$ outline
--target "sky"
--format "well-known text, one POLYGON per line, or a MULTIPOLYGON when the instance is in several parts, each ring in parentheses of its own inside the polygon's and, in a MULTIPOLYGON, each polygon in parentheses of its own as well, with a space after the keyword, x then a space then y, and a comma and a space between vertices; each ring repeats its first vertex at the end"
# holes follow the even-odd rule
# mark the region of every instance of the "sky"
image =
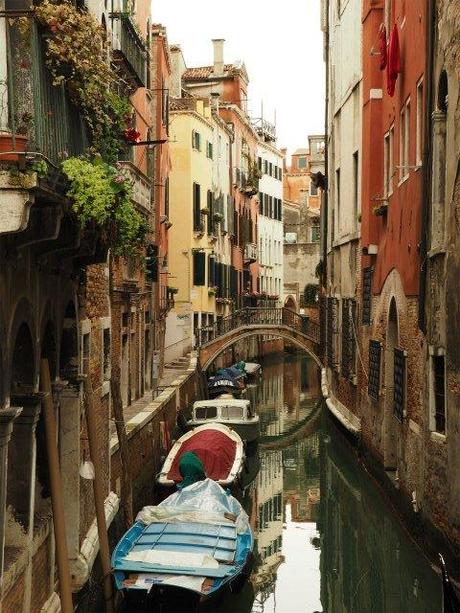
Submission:
POLYGON ((324 133, 324 70, 322 40, 320 28, 320 0, 283 0, 275 3, 264 0, 233 0, 229 2, 217 0, 152 0, 153 23, 161 23, 167 27, 169 43, 181 46, 187 66, 211 65, 213 61, 212 38, 225 38, 224 60, 227 64, 241 59, 245 64, 249 75, 248 110, 253 117, 260 117, 262 100, 265 120, 274 121, 276 111, 277 147, 287 147, 290 154, 299 147, 308 147, 308 134, 324 133))

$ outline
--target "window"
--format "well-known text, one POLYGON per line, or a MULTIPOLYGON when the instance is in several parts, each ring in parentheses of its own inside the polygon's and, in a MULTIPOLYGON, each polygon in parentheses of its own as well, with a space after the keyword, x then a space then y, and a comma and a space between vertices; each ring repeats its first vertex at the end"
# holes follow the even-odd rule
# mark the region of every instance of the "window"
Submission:
POLYGON ((316 243, 320 241, 320 226, 312 226, 311 229, 311 241, 312 243, 316 243))
POLYGON ((369 340, 369 363, 368 386, 368 394, 370 398, 378 403, 380 392, 381 358, 382 349, 382 345, 379 341, 373 340, 369 340))
POLYGON ((314 183, 312 180, 310 183, 310 195, 313 196, 317 196, 318 192, 318 187, 314 183))
POLYGON ((192 148, 198 151, 201 151, 201 137, 200 133, 194 130, 192 132, 192 148))
POLYGON ((362 318, 361 320, 363 325, 370 325, 371 321, 372 293, 372 274, 373 270, 372 267, 367 267, 363 269, 362 297, 362 318))
POLYGON ((394 399, 393 409, 395 417, 402 423, 406 412, 405 401, 406 403, 406 364, 407 354, 403 349, 399 348, 394 348, 393 393, 393 401, 394 399))
POLYGON ((273 165, 270 161, 269 166, 269 175, 272 176, 273 176, 273 165))
POLYGON ((340 230, 340 209, 341 201, 340 203, 341 198, 340 187, 340 168, 336 170, 336 190, 335 188, 336 196, 336 208, 335 206, 337 213, 337 226, 336 235, 339 236, 340 230))
POLYGON ((409 175, 409 142, 410 120, 410 100, 408 100, 401 111, 400 116, 400 181, 404 181, 409 175))
POLYGON ((260 157, 258 157, 258 169, 261 173, 262 169, 262 158, 260 157))
POLYGON ((389 193, 390 165, 389 167, 390 151, 390 137, 389 132, 384 136, 384 184, 383 195, 385 198, 388 197, 389 193))
POLYGON ((307 161, 306 157, 300 157, 298 160, 298 168, 301 169, 306 168, 307 164, 307 161))
POLYGON ((193 254, 193 285, 197 286, 201 286, 205 285, 205 253, 202 251, 195 251, 193 254))
POLYGON ((445 360, 444 355, 431 355, 431 362, 431 429, 444 435, 446 431, 446 414, 445 391, 445 360))
POLYGON ((353 298, 342 299, 342 351, 341 370, 344 377, 352 380, 356 373, 356 346, 355 333, 356 311, 356 302, 353 298))
POLYGON ((217 416, 217 407, 213 406, 204 406, 200 407, 195 408, 195 418, 200 420, 203 419, 203 420, 210 419, 215 419, 217 416))
POLYGON ((207 230, 209 235, 213 235, 215 231, 214 208, 214 199, 212 191, 208 189, 207 194, 207 208, 208 212, 207 219, 207 230))
POLYGON ((207 141, 206 146, 206 154, 208 158, 212 160, 213 158, 213 145, 211 142, 207 141))
POLYGON ((165 216, 169 218, 169 177, 165 180, 164 201, 164 212, 165 216))
POLYGON ((200 185, 196 183, 193 183, 193 227, 194 231, 200 231, 204 228, 202 226, 201 215, 201 192, 200 185))
POLYGON ((358 217, 359 203, 358 201, 359 195, 359 152, 355 151, 353 154, 353 214, 353 218, 357 224, 358 217))
POLYGON ((264 165, 264 173, 267 174, 268 172, 268 161, 266 160, 265 159, 263 163, 264 165))
POLYGON ((422 146, 423 124, 423 79, 421 79, 417 85, 416 101, 417 105, 416 110, 416 165, 421 167, 422 163, 422 146))

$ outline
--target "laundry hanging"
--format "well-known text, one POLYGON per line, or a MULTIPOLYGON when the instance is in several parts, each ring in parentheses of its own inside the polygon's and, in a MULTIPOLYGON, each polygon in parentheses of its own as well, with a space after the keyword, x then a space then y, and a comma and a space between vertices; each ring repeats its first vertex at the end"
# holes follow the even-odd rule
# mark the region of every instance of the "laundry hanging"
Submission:
POLYGON ((390 96, 393 97, 395 90, 396 81, 401 70, 399 39, 397 24, 395 24, 389 39, 388 47, 387 68, 387 91, 390 96))
POLYGON ((387 66, 387 36, 385 24, 381 23, 379 30, 379 41, 380 63, 380 70, 383 71, 387 66))

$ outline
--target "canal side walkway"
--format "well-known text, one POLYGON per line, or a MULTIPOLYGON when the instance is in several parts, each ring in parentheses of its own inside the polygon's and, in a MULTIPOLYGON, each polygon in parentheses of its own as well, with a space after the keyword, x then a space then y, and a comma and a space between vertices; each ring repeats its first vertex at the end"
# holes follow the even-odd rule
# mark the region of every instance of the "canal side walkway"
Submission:
MULTIPOLYGON (((176 392, 183 384, 188 379, 196 372, 197 362, 196 354, 193 352, 164 366, 163 376, 158 381, 157 387, 154 391, 150 390, 143 396, 124 409, 124 418, 126 430, 128 437, 148 423, 162 407, 176 392)), ((111 439, 110 440, 110 450, 112 454, 118 450, 118 438, 116 430, 116 425, 113 417, 110 424, 111 439)))

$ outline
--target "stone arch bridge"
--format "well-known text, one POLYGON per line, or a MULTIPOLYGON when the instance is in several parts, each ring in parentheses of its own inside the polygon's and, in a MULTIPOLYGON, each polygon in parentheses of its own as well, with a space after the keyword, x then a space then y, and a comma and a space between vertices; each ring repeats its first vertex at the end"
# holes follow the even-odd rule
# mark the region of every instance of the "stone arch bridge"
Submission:
POLYGON ((321 369, 321 362, 318 356, 320 338, 319 323, 312 321, 309 317, 303 316, 285 307, 280 308, 260 307, 249 307, 238 310, 209 327, 197 329, 197 345, 199 364, 202 371, 206 370, 218 356, 238 341, 253 336, 277 336, 295 345, 310 355, 321 369))

